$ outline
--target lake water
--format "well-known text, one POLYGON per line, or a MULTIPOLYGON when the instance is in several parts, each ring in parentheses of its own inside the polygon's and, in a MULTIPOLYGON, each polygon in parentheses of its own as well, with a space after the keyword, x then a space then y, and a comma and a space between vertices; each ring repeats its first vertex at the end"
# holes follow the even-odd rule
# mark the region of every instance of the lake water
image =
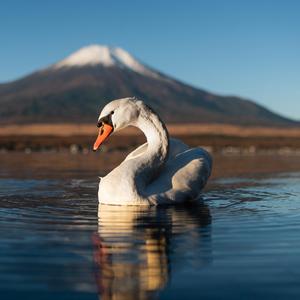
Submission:
POLYGON ((97 175, 102 175, 120 159, 100 158, 101 154, 77 155, 47 153, 27 154, 0 154, 0 299, 197 299, 300 299, 300 157, 256 156, 216 156, 214 175, 203 194, 203 201, 188 207, 149 208, 145 209, 123 207, 97 206, 97 175))

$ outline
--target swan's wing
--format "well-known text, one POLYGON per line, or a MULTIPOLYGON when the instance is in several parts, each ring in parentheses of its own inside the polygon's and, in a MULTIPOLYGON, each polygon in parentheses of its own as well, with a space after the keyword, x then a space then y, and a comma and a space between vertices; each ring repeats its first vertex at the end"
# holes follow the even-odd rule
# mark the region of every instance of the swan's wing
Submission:
POLYGON ((144 153, 146 151, 148 144, 147 142, 143 144, 138 147, 130 153, 127 156, 124 161, 134 158, 135 158, 140 155, 144 153))
POLYGON ((209 154, 204 149, 198 148, 192 148, 178 154, 167 162, 164 168, 157 179, 154 180, 146 189, 146 196, 153 204, 167 204, 187 201, 197 198, 205 185, 210 175, 212 166, 212 160, 209 154))
MULTIPOLYGON (((168 160, 174 159, 173 158, 177 155, 185 151, 188 149, 188 146, 184 143, 177 139, 171 138, 169 140, 169 155, 168 160)), ((146 151, 148 144, 147 142, 146 142, 131 152, 125 159, 126 160, 128 160, 136 157, 142 154, 146 151)))
POLYGON ((179 154, 189 149, 188 145, 187 145, 180 140, 174 138, 170 138, 169 141, 169 155, 168 159, 169 161, 173 159, 179 154))

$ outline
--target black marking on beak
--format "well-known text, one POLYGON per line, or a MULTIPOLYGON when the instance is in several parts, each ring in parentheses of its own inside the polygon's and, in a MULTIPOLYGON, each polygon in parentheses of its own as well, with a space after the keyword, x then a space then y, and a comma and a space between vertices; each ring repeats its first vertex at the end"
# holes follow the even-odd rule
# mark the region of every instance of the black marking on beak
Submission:
POLYGON ((111 116, 113 113, 112 111, 110 114, 106 116, 101 118, 102 119, 99 119, 97 123, 97 127, 99 128, 104 124, 108 124, 112 126, 113 127, 111 116))

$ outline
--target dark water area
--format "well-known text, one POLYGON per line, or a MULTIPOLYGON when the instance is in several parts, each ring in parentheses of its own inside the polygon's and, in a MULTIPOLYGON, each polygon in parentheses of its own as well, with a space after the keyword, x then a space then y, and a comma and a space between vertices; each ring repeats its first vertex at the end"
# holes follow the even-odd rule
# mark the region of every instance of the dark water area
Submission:
POLYGON ((203 193, 203 200, 194 205, 177 207, 151 208, 117 207, 97 204, 97 176, 102 175, 117 163, 120 158, 62 154, 33 154, 28 155, 22 154, 0 154, 0 299, 221 299, 300 299, 300 157, 215 156, 215 169, 212 179, 203 193))

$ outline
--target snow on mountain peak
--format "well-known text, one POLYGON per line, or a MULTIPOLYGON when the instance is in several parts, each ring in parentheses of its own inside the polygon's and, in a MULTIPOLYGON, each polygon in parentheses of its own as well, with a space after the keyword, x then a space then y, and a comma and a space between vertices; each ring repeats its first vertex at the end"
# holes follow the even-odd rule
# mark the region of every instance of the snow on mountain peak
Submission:
POLYGON ((102 45, 91 45, 80 49, 69 56, 65 59, 59 62, 52 67, 56 69, 67 67, 75 67, 92 66, 101 65, 107 67, 118 66, 116 67, 126 68, 138 73, 148 76, 155 77, 160 77, 159 74, 151 70, 142 64, 126 51, 124 49, 115 47, 110 47, 102 45))

